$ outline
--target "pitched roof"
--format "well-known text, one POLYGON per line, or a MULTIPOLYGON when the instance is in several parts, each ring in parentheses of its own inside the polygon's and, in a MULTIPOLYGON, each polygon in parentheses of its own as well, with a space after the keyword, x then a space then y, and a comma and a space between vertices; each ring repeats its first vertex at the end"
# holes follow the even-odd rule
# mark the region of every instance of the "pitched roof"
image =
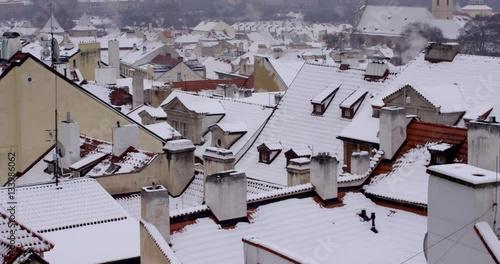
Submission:
MULTIPOLYGON (((379 82, 375 81, 365 81, 364 76, 365 70, 353 68, 343 71, 336 66, 306 63, 303 67, 282 99, 276 110, 250 149, 236 165, 238 169, 246 172, 248 177, 281 184, 286 184, 286 158, 282 152, 270 165, 259 163, 257 147, 263 143, 276 142, 281 142, 284 150, 299 148, 308 148, 313 149, 314 153, 323 152, 328 152, 342 159, 343 155, 343 149, 342 142, 335 137, 352 121, 341 117, 341 112, 339 105, 355 91, 360 87, 368 89, 370 94, 378 92, 393 79, 393 75, 389 75, 388 79, 379 82), (321 116, 312 115, 312 110, 311 100, 326 87, 335 86, 340 87, 326 112, 321 116)), ((362 103, 362 108, 368 104, 362 103)))
MULTIPOLYGON (((305 258, 313 258, 319 254, 323 257, 321 263, 363 263, 368 259, 374 263, 399 263, 418 252, 422 251, 422 239, 425 235, 427 222, 425 217, 399 210, 394 210, 377 205, 359 193, 347 193, 343 199, 344 207, 326 208, 319 206, 312 198, 296 199, 290 199, 261 206, 254 212, 250 214, 251 224, 239 223, 234 229, 228 230, 221 229, 211 218, 202 218, 171 236, 172 248, 181 262, 186 264, 206 262, 211 263, 243 263, 245 258, 241 240, 243 236, 254 236, 274 244, 305 258), (374 234, 370 229, 371 223, 361 221, 357 214, 363 209, 376 213, 378 234, 374 234)), ((420 254, 415 257, 415 263, 425 262, 424 254, 420 254)))
POLYGON ((97 29, 92 23, 90 20, 90 18, 84 13, 78 22, 75 27, 72 28, 72 31, 96 31, 97 29))
POLYGON ((51 16, 48 20, 45 25, 40 31, 42 33, 52 33, 50 32, 57 33, 63 33, 65 32, 63 28, 61 27, 59 23, 53 15, 51 15, 51 16))
MULTIPOLYGON (((441 101, 448 99, 446 90, 438 87, 447 87, 456 86, 459 92, 453 92, 453 98, 458 98, 457 94, 459 93, 463 99, 463 107, 468 111, 474 111, 479 108, 483 109, 487 106, 493 109, 491 116, 500 116, 500 93, 496 92, 499 88, 500 70, 500 58, 494 57, 480 56, 460 54, 456 55, 452 62, 448 62, 432 63, 425 60, 425 54, 421 53, 417 58, 407 64, 394 81, 388 85, 373 104, 377 106, 383 106, 382 98, 392 93, 397 90, 402 86, 407 85, 424 88, 427 87, 434 87, 439 88, 432 91, 429 90, 429 94, 434 93, 430 96, 441 101)), ((452 99, 448 102, 438 103, 448 105, 453 104, 452 99)))
POLYGON ((177 88, 189 92, 198 92, 204 90, 215 90, 219 84, 234 84, 238 87, 253 88, 253 80, 251 86, 247 79, 241 78, 236 78, 232 79, 227 79, 205 80, 193 81, 177 82, 173 82, 172 88, 177 88))

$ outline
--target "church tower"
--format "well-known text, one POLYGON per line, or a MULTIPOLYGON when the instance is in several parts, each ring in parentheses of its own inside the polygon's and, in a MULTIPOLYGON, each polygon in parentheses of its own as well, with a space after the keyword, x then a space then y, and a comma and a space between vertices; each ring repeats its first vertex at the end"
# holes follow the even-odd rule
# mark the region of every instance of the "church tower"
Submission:
POLYGON ((436 19, 450 20, 453 19, 453 13, 454 7, 453 0, 432 0, 432 13, 436 19))

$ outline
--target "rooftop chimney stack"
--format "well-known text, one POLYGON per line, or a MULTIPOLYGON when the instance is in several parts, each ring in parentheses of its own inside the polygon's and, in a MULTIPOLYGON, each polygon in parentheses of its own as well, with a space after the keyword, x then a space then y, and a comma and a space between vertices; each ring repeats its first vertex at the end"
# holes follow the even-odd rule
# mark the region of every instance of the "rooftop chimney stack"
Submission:
POLYGON ((338 160, 334 157, 330 156, 329 153, 320 153, 316 156, 312 157, 310 164, 310 177, 311 183, 315 188, 316 193, 318 194, 325 204, 330 204, 334 203, 338 201, 338 160))
POLYGON ((289 164, 287 167, 287 177, 288 175, 287 184, 288 186, 292 186, 304 184, 309 183, 311 182, 310 175, 311 170, 310 163, 310 159, 308 158, 297 158, 295 159, 291 159, 289 164))
POLYGON ((479 236, 474 230, 474 224, 485 221, 495 234, 499 232, 499 225, 494 223, 496 211, 495 207, 499 185, 496 173, 466 164, 448 164, 444 165, 431 166, 426 170, 429 175, 428 194, 427 235, 423 245, 426 249, 427 263, 453 264, 458 263, 495 263, 482 242, 479 236))
POLYGON ((194 155, 195 147, 191 141, 186 139, 182 139, 178 140, 173 140, 166 143, 163 149, 166 155, 166 172, 160 176, 160 183, 166 186, 172 196, 176 196, 180 195, 190 182, 193 179, 195 170, 194 167, 194 155))
POLYGON ((144 80, 147 79, 147 75, 144 71, 136 70, 131 70, 133 71, 132 76, 132 91, 133 101, 132 103, 134 108, 138 107, 144 104, 144 80))
POLYGON ((109 66, 115 67, 116 72, 115 78, 120 78, 120 66, 119 47, 119 41, 117 40, 109 40, 108 43, 108 48, 109 66))
POLYGON ((235 158, 231 150, 212 147, 208 147, 203 155, 204 165, 204 172, 205 176, 218 173, 224 171, 228 171, 234 169, 235 158))
POLYGON ((136 125, 132 125, 120 126, 118 122, 118 126, 113 128, 112 134, 113 142, 113 146, 112 150, 113 156, 117 157, 121 155, 130 147, 139 148, 140 144, 139 143, 139 127, 136 125))
POLYGON ((496 159, 500 156, 500 152, 499 148, 500 144, 500 123, 497 123, 495 118, 489 118, 490 122, 474 121, 469 122, 468 131, 468 163, 473 166, 492 171, 500 171, 500 168, 497 168, 496 159))
POLYGON ((353 152, 351 158, 351 174, 356 175, 362 175, 366 173, 370 168, 370 156, 368 152, 366 151, 360 151, 358 152, 353 152))
POLYGON ((169 194, 166 188, 161 185, 157 185, 153 183, 152 186, 143 187, 141 191, 141 218, 145 221, 155 226, 167 243, 170 243, 170 226, 169 203, 169 194))
POLYGON ((460 45, 457 43, 429 43, 425 50, 425 60, 433 63, 446 62, 452 62, 457 54, 460 53, 461 49, 460 45))
POLYGON ((78 123, 72 121, 70 117, 70 113, 68 111, 66 120, 59 123, 58 130, 58 147, 60 162, 62 168, 67 169, 74 163, 80 160, 80 131, 78 123))
POLYGON ((406 112, 405 108, 399 107, 383 107, 381 110, 379 120, 380 124, 379 129, 380 129, 379 134, 380 148, 384 153, 384 159, 391 160, 402 145, 405 141, 407 136, 406 131, 407 124, 406 123, 406 112))
POLYGON ((20 34, 16 32, 4 32, 2 36, 2 41, 1 45, 2 49, 0 50, 1 52, 1 59, 4 60, 9 60, 18 52, 22 50, 22 47, 20 39, 20 34))
POLYGON ((213 174, 206 176, 205 195, 205 201, 221 225, 231 224, 236 221, 247 220, 247 178, 245 173, 236 171, 227 171, 219 173, 213 174))

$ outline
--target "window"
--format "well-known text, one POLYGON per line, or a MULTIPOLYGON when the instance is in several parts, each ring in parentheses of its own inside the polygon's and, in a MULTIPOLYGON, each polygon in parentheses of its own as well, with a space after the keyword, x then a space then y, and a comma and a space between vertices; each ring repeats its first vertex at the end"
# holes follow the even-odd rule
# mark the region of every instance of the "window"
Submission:
POLYGON ((217 148, 221 148, 222 146, 222 140, 219 138, 217 138, 215 145, 217 148))
POLYGON ((187 124, 183 122, 175 121, 173 121, 172 124, 173 128, 179 132, 183 137, 187 137, 187 124))
POLYGON ((451 5, 450 4, 449 0, 447 0, 447 6, 451 5))
POLYGON ((177 80, 178 82, 181 81, 181 73, 177 73, 177 80))
POLYGON ((322 114, 323 112, 323 106, 320 104, 314 104, 314 113, 318 114, 322 114))
POLYGON ((347 118, 352 118, 352 109, 348 108, 350 109, 343 108, 345 109, 342 109, 342 117, 347 118))
POLYGON ((436 164, 438 165, 445 164, 446 162, 446 161, 445 157, 441 156, 436 156, 436 164))
POLYGON ((437 0, 437 6, 440 6, 440 0, 437 0))
POLYGON ((261 152, 260 155, 260 161, 258 161, 264 163, 269 164, 270 156, 269 158, 269 153, 267 152, 261 152))

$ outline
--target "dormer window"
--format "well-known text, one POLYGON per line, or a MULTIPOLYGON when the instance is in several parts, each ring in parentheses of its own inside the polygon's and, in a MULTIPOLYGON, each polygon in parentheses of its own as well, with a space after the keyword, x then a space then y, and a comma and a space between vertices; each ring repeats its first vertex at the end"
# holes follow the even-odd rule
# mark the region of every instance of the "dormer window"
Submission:
POLYGON ((340 106, 342 113, 342 117, 345 118, 352 119, 360 107, 366 96, 368 92, 366 89, 358 89, 346 98, 340 105, 340 106))
POLYGON ((259 161, 260 163, 271 164, 281 151, 282 149, 281 144, 261 144, 261 145, 257 147, 257 149, 259 153, 259 161))
POLYGON ((313 105, 313 109, 312 113, 315 115, 323 115, 332 101, 338 91, 340 86, 331 86, 333 87, 328 86, 318 94, 311 100, 311 104, 313 105))
POLYGON ((456 153, 456 147, 453 146, 447 143, 441 143, 428 147, 428 149, 431 155, 431 165, 437 165, 448 164, 452 162, 453 161, 453 157, 456 153))
POLYGON ((311 156, 311 149, 307 148, 294 148, 296 149, 291 149, 285 152, 284 154, 286 158, 287 162, 287 167, 292 159, 301 158, 310 158, 311 156))
POLYGON ((368 80, 378 80, 387 78, 389 74, 389 68, 388 64, 383 61, 372 61, 368 63, 365 73, 365 79, 368 80))

